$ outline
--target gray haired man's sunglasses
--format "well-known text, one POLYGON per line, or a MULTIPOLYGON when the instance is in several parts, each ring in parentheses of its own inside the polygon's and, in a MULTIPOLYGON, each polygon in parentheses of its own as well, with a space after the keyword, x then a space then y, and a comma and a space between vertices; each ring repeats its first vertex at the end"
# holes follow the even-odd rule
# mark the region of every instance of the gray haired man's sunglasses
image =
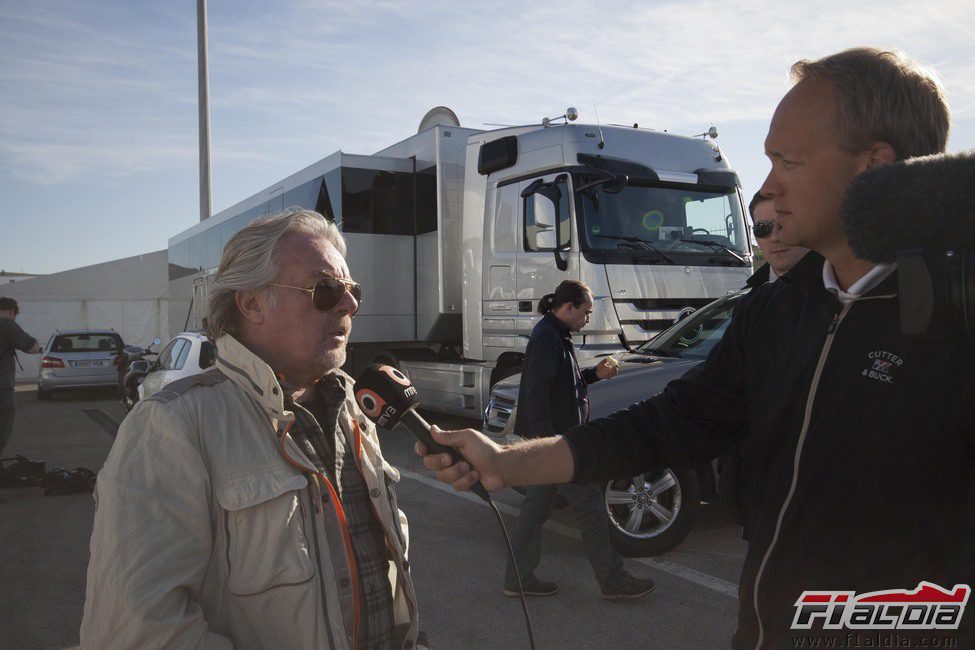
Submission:
POLYGON ((269 285, 274 287, 290 288, 311 293, 313 304, 316 309, 323 312, 330 311, 336 307, 342 299, 346 291, 357 301, 357 308, 349 315, 354 317, 362 301, 362 295, 361 286, 352 280, 331 276, 327 276, 317 282, 314 287, 306 288, 291 285, 275 284, 269 285))

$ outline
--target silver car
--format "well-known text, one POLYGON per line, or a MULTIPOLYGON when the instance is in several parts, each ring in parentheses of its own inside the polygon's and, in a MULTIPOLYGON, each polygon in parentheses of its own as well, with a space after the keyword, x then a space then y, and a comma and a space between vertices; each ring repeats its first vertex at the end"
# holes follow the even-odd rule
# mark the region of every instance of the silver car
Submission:
POLYGON ((38 400, 50 400, 55 391, 72 388, 115 386, 117 382, 116 360, 123 347, 122 337, 112 329, 104 330, 58 330, 52 335, 44 349, 38 373, 38 400))
POLYGON ((214 364, 217 356, 216 346, 202 333, 191 331, 182 332, 172 339, 160 353, 156 361, 148 366, 148 372, 142 380, 138 389, 139 399, 144 399, 163 389, 168 384, 178 379, 202 373, 214 364))

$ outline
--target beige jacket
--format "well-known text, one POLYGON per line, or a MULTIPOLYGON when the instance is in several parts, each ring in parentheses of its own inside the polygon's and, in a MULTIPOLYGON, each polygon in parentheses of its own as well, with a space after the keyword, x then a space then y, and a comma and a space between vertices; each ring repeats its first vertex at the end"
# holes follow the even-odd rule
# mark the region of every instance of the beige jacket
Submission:
MULTIPOLYGON (((282 390, 270 367, 229 335, 218 340, 219 357, 215 368, 205 374, 180 380, 138 405, 124 421, 95 487, 96 509, 81 636, 84 648, 353 648, 358 611, 354 565, 344 514, 331 486, 286 433, 295 416, 283 408, 282 390)), ((396 623, 404 632, 402 648, 414 647, 419 629, 415 595, 407 567, 407 523, 387 485, 399 480, 399 472, 383 460, 374 426, 359 412, 348 380, 348 396, 338 421, 347 444, 354 444, 376 517, 384 528, 390 551, 390 574, 396 623)))

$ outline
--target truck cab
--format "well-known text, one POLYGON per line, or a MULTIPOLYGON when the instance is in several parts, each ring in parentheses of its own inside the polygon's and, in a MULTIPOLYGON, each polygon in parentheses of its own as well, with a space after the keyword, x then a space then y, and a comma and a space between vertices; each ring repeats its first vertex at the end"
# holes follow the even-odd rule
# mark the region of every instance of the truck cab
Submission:
POLYGON ((490 383, 520 371, 526 341, 540 316, 536 311, 538 300, 566 279, 582 280, 594 291, 594 310, 589 325, 580 334, 577 349, 581 359, 639 346, 692 310, 741 287, 751 272, 751 252, 737 176, 711 141, 636 128, 565 123, 554 126, 483 133, 469 138, 464 213, 465 357, 494 362, 490 383))

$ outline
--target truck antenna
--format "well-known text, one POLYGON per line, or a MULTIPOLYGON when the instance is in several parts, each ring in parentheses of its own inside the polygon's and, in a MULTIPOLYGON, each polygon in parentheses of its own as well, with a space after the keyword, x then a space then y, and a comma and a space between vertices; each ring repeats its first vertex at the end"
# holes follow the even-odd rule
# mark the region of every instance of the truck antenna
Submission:
POLYGON ((594 111, 597 125, 597 129, 599 133, 599 139, 598 148, 602 150, 605 146, 605 143, 602 132, 600 124, 599 125, 598 111, 595 100, 593 100, 594 107, 594 111))

